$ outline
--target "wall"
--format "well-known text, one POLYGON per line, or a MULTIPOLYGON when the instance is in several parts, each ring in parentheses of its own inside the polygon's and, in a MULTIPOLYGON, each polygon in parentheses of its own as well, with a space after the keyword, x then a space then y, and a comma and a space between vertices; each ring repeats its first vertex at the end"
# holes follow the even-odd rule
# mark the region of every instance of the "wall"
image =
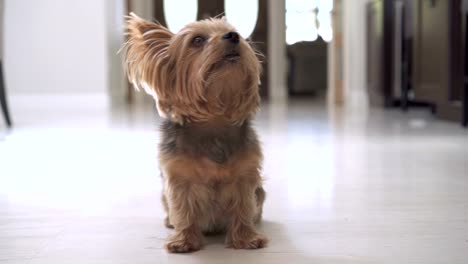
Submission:
POLYGON ((285 0, 276 0, 274 1, 270 1, 268 7, 268 17, 269 23, 268 27, 269 57, 269 84, 270 93, 269 95, 270 99, 277 101, 284 101, 287 97, 286 77, 287 71, 286 44, 285 11, 285 0))
MULTIPOLYGON (((116 98, 123 101, 126 87, 121 67, 120 56, 116 54, 123 41, 123 25, 121 17, 125 12, 125 0, 100 0, 5 0, 5 46, 4 55, 6 80, 9 94, 28 93, 102 93, 109 91, 116 98)), ((343 0, 344 84, 346 104, 361 105, 367 103, 365 77, 365 3, 369 0, 343 0)), ((271 96, 274 100, 287 98, 286 79, 285 32, 285 0, 270 1, 269 10, 269 34, 270 74, 271 96)), ((149 0, 133 0, 133 11, 150 20, 153 6, 149 0)))
POLYGON ((9 94, 66 93, 104 93, 108 87, 108 45, 107 0, 40 0, 5 0, 5 48, 4 52, 6 83, 9 94))
POLYGON ((360 108, 368 106, 366 79, 366 20, 366 4, 370 0, 343 0, 342 4, 343 24, 343 77, 345 105, 354 108, 360 108))

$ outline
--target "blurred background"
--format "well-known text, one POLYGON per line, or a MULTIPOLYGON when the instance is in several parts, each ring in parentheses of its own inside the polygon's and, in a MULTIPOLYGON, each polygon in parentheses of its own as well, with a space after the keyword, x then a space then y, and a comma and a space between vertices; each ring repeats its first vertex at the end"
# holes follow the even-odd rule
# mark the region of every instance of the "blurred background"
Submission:
POLYGON ((466 124, 464 92, 466 69, 465 64, 466 0, 446 1, 335 1, 331 0, 231 1, 216 0, 196 1, 131 0, 125 1, 81 1, 77 2, 46 0, 38 1, 3 1, 2 54, 3 77, 2 95, 4 111, 9 111, 18 128, 25 122, 20 115, 22 104, 15 100, 31 96, 51 97, 72 95, 105 97, 109 102, 119 104, 146 104, 145 95, 136 93, 126 81, 117 52, 124 41, 122 16, 132 11, 147 19, 158 21, 176 33, 187 22, 223 14, 235 25, 245 38, 252 39, 265 55, 261 92, 265 99, 284 101, 291 97, 320 98, 335 106, 366 107, 370 105, 382 108, 401 107, 404 111, 426 106, 438 118, 466 124))
POLYGON ((79 0, 0 0, 0 263, 154 263, 155 259, 165 263, 252 262, 257 263, 466 263, 468 224, 468 131, 468 89, 467 0, 79 0), (210 239, 206 250, 195 258, 168 257, 163 249, 164 239, 170 232, 163 227, 164 212, 159 202, 161 185, 157 160, 158 127, 160 123, 152 98, 144 93, 135 91, 124 75, 119 50, 124 42, 124 16, 130 12, 160 23, 175 32, 191 21, 223 15, 265 55, 260 91, 264 102, 254 122, 263 143, 265 158, 264 171, 268 196, 262 230, 270 236, 271 245, 256 255, 223 249, 221 238, 210 239))

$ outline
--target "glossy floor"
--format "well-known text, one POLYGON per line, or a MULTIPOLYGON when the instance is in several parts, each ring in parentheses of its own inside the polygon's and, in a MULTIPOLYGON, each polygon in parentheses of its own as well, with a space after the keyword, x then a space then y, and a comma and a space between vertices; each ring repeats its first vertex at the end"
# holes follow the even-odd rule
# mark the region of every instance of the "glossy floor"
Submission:
POLYGON ((327 110, 323 104, 298 99, 287 104, 265 104, 255 123, 264 145, 265 159, 264 170, 268 195, 261 229, 270 239, 270 247, 255 251, 224 249, 222 237, 208 238, 204 249, 193 254, 175 255, 166 253, 163 247, 165 237, 172 232, 163 226, 164 215, 159 198, 161 186, 156 162, 157 126, 159 121, 151 106, 133 107, 111 107, 100 97, 12 97, 11 104, 16 125, 14 130, 7 132, 0 126, 0 264, 40 264, 203 263, 437 263, 468 264, 468 132, 455 124, 436 120, 423 110, 404 114, 398 111, 364 110, 327 110))

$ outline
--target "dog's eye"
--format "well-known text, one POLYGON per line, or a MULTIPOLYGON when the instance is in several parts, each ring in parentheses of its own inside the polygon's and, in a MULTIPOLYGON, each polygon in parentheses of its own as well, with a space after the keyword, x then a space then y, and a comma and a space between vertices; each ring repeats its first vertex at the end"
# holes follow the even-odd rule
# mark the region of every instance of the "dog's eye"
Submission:
POLYGON ((205 38, 201 36, 197 36, 193 38, 192 43, 194 46, 199 47, 204 43, 205 39, 205 38))

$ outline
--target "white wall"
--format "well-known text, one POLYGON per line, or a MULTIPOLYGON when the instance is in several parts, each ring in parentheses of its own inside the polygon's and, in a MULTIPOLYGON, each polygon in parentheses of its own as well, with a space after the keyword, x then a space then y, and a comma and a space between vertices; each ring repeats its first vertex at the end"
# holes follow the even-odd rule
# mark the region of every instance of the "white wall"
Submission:
MULTIPOLYGON (((122 42, 123 25, 121 17, 124 13, 124 0, 5 0, 4 56, 5 76, 9 94, 34 93, 104 93, 109 91, 118 98, 124 98, 125 86, 120 59, 116 53, 122 42)), ((345 104, 350 105, 367 105, 365 76, 365 29, 365 3, 370 0, 343 0, 343 49, 345 104)), ((269 47, 271 98, 276 99, 286 99, 286 69, 284 17, 284 0, 272 1, 269 9, 270 25, 270 43, 269 47)), ((142 16, 150 19, 148 11, 152 10, 151 1, 145 0, 134 0, 134 10, 142 16)))
POLYGON ((108 87, 109 70, 108 61, 108 33, 107 0, 5 0, 5 48, 4 52, 6 82, 9 94, 64 93, 104 93, 108 87))
POLYGON ((270 1, 268 7, 268 17, 269 21, 268 30, 268 38, 269 46, 268 44, 269 76, 269 87, 270 91, 269 98, 276 101, 282 101, 287 99, 287 89, 286 84, 287 68, 286 45, 285 8, 285 0, 276 0, 274 1, 270 1))
POLYGON ((343 75, 344 73, 343 80, 345 99, 345 105, 354 108, 368 107, 366 76, 366 6, 364 5, 371 0, 343 0, 342 12, 343 16, 343 75))

